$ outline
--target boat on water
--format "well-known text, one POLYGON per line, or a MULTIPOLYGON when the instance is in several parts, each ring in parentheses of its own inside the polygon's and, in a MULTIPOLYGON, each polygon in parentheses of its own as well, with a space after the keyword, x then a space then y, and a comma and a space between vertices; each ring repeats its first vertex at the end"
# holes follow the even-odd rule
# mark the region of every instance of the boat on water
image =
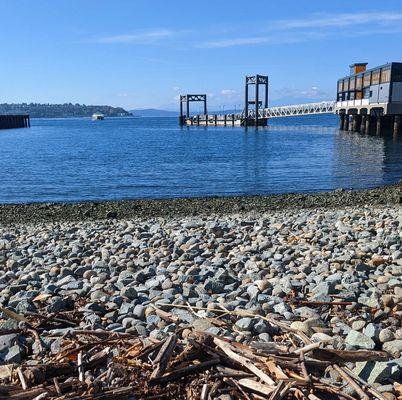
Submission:
POLYGON ((92 120, 104 120, 104 115, 101 113, 94 113, 92 116, 92 120))

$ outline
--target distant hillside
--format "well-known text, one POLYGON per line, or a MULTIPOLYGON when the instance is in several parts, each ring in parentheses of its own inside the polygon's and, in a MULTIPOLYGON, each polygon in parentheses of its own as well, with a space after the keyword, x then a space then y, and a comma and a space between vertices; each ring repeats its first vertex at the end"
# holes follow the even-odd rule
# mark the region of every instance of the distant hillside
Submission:
POLYGON ((29 114, 31 118, 56 118, 79 117, 90 117, 96 112, 104 114, 107 117, 112 117, 131 116, 132 114, 120 107, 115 107, 104 105, 84 105, 68 103, 64 104, 44 104, 32 103, 10 104, 4 103, 0 105, 0 114, 29 114))
POLYGON ((133 109, 135 110, 130 110, 131 113, 136 116, 147 117, 176 117, 178 116, 178 112, 165 110, 153 109, 133 109))

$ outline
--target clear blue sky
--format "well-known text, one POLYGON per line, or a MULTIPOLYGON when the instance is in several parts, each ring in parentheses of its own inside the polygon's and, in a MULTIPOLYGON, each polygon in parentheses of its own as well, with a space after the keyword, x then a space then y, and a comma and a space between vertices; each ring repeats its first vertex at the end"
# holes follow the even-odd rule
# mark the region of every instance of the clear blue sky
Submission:
POLYGON ((154 0, 0 0, 0 47, 1 51, 0 74, 0 102, 66 102, 122 106, 128 109, 149 107, 172 109, 177 108, 176 96, 180 93, 193 92, 208 93, 210 106, 231 108, 236 104, 242 104, 244 74, 269 74, 271 83, 270 94, 271 104, 295 103, 335 98, 336 79, 347 74, 349 63, 366 61, 373 66, 390 61, 402 61, 402 0, 338 0, 334 1, 314 0, 247 1, 229 0, 202 1, 154 0))

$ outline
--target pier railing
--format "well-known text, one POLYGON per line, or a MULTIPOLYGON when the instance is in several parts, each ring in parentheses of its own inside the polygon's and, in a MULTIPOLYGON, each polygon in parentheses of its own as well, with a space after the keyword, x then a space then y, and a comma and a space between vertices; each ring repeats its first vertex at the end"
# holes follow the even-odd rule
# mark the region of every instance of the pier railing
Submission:
MULTIPOLYGON (((297 105, 281 106, 272 107, 261 109, 259 111, 259 118, 269 118, 282 117, 302 115, 317 114, 321 114, 332 113, 335 111, 335 101, 322 101, 324 102, 301 104, 297 105)), ((248 118, 255 118, 255 111, 251 109, 248 113, 248 118)))
MULTIPOLYGON (((294 105, 263 108, 258 109, 258 125, 265 125, 267 120, 271 118, 308 115, 334 113, 336 105, 335 101, 325 101, 321 102, 294 105)), ((184 122, 188 125, 216 125, 231 126, 249 125, 256 121, 256 109, 249 109, 247 113, 247 118, 245 110, 241 113, 217 115, 218 114, 208 115, 196 115, 184 119, 184 122)))

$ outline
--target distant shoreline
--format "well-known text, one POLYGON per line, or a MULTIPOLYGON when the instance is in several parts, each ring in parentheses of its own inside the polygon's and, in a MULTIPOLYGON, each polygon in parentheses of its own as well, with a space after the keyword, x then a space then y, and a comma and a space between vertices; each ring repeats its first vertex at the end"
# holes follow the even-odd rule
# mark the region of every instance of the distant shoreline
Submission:
POLYGON ((365 190, 340 190, 302 194, 294 193, 278 195, 253 196, 216 197, 140 200, 132 200, 66 203, 0 204, 0 224, 8 225, 47 222, 56 222, 113 219, 128 219, 166 217, 178 217, 212 215, 221 215, 256 212, 260 213, 274 210, 291 209, 326 209, 360 205, 396 205, 402 203, 402 182, 399 183, 365 190))

